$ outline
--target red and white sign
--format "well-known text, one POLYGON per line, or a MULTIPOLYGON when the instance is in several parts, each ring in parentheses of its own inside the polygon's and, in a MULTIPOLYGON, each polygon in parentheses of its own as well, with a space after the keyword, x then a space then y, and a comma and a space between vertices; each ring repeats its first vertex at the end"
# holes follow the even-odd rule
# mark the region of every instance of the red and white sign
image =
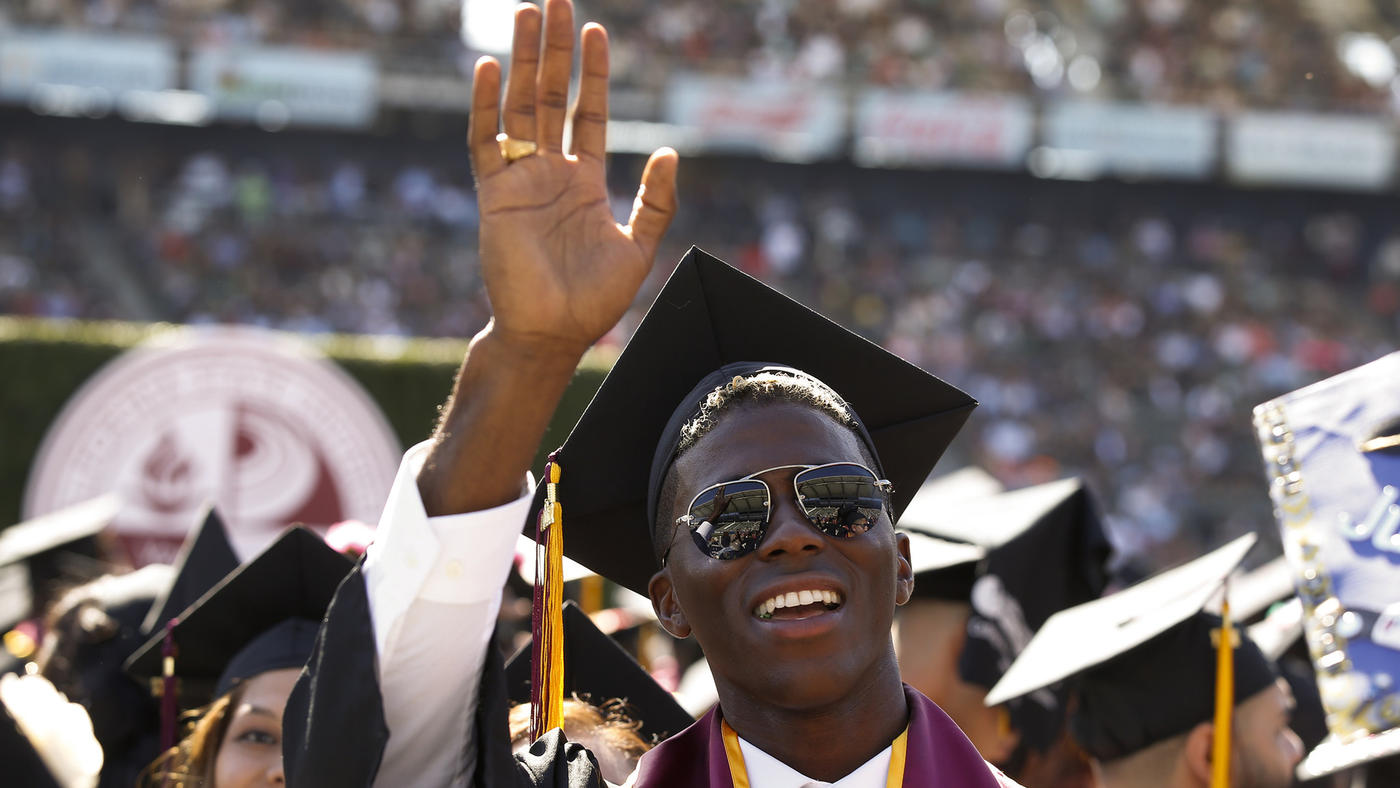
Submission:
POLYGON ((908 164, 956 164, 1013 168, 1022 164, 1030 145, 1033 126, 1033 115, 1029 102, 1020 97, 950 93, 910 93, 873 89, 863 95, 857 108, 854 155, 856 162, 868 166, 894 166, 908 164))
POLYGON ((229 529, 234 548, 245 560, 263 548, 283 527, 294 522, 323 527, 348 518, 376 522, 400 460, 400 446, 378 407, 348 375, 296 336, 252 328, 175 329, 118 357, 93 376, 70 400, 47 433, 30 474, 23 512, 28 519, 113 491, 122 498, 122 509, 111 527, 135 565, 170 560, 206 501, 215 502, 229 529))
POLYGON ((682 127, 694 141, 694 146, 702 150, 754 153, 784 160, 803 161, 832 156, 838 152, 845 133, 845 113, 841 93, 831 88, 767 80, 752 81, 684 75, 671 79, 666 96, 666 122, 682 127))

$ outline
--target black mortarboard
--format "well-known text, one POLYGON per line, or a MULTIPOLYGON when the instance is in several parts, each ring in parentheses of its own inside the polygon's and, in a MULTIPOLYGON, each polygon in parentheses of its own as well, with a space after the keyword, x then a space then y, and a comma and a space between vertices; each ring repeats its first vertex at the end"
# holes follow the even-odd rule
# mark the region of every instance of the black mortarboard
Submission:
MULTIPOLYGON (((914 512, 908 512, 900 527, 908 531, 922 529, 936 536, 971 542, 987 551, 967 592, 972 607, 957 670, 965 682, 991 689, 1036 632, 1053 613, 1098 598, 1107 582, 1107 562, 1111 551, 1095 501, 1080 479, 1066 479, 994 495, 961 500, 919 512, 917 524, 909 521, 914 512)), ((1064 693, 1044 689, 1010 702, 1011 720, 1027 746, 1042 751, 1058 739, 1064 718, 1064 693)))
MULTIPOLYGON (((641 724, 640 730, 644 739, 662 740, 688 727, 694 720, 667 691, 658 684, 627 651, 596 627, 585 613, 573 601, 563 604, 564 648, 564 697, 576 696, 595 704, 602 704, 617 698, 625 702, 633 719, 641 724)), ((507 663, 505 669, 510 701, 527 704, 531 697, 531 648, 527 643, 507 663)))
POLYGON ((89 554, 95 553, 94 538, 113 520, 120 508, 120 499, 114 494, 108 494, 13 525, 0 532, 0 627, 6 628, 36 612, 32 608, 41 602, 44 591, 40 586, 51 576, 60 571, 53 566, 29 566, 52 554, 68 550, 77 550, 89 554))
POLYGON ((968 499, 985 497, 1004 491, 1003 486, 992 476, 979 468, 967 467, 927 481, 906 508, 899 526, 909 536, 912 567, 916 577, 914 593, 920 599, 944 599, 967 602, 978 564, 987 556, 984 546, 930 535, 927 523, 937 519, 937 514, 946 507, 968 499))
MULTIPOLYGON (((1217 656, 1213 632, 1219 632, 1221 619, 1204 611, 1257 538, 1249 533, 1198 559, 1106 597, 1053 614, 987 696, 987 705, 996 705, 1070 679, 1079 703, 1071 716, 1071 731, 1087 753, 1102 761, 1115 760, 1182 733, 1213 718, 1217 656)), ((1272 684, 1276 676, 1272 664, 1246 636, 1236 630, 1233 694, 1236 705, 1272 684)))
MULTIPOLYGON (((976 404, 968 395, 694 247, 679 264, 555 458, 562 470, 557 492, 565 517, 565 552, 581 564, 643 595, 657 564, 652 544, 651 512, 673 454, 676 434, 707 393, 730 378, 773 364, 795 368, 819 379, 845 399, 863 422, 884 474, 894 485, 892 512, 897 519, 976 404)), ((541 485, 532 511, 540 511, 547 485, 541 485)), ((533 534, 533 517, 526 533, 533 534)))
POLYGON ((148 634, 159 628, 190 606, 218 582, 239 566, 239 562, 230 544, 224 523, 211 505, 201 519, 198 527, 188 534, 178 554, 174 564, 176 574, 169 588, 153 604, 142 625, 142 632, 148 634))
MULTIPOLYGON (((234 571, 178 616, 172 634, 176 651, 174 669, 181 682, 181 706, 197 706, 227 691, 238 681, 272 669, 298 667, 309 657, 315 632, 339 583, 350 570, 352 562, 325 544, 313 531, 298 527, 287 530, 258 556, 234 571)), ((142 678, 161 676, 162 649, 165 633, 158 630, 127 663, 128 671, 142 678)))

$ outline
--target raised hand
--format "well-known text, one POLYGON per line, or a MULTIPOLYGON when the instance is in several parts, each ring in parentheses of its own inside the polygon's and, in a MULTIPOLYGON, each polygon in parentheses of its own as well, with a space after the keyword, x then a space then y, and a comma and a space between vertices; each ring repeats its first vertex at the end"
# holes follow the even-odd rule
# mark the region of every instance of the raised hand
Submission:
POLYGON ((563 151, 563 136, 574 47, 573 9, 569 0, 547 0, 545 13, 528 4, 516 11, 512 56, 502 113, 499 62, 483 57, 476 65, 469 136, 481 217, 480 238, 483 273, 494 316, 493 330, 508 344, 577 356, 617 323, 651 268, 660 240, 675 212, 676 152, 665 147, 648 160, 628 225, 617 224, 612 216, 605 174, 605 138, 608 113, 608 37, 599 24, 585 25, 581 37, 581 81, 574 117, 571 151, 563 151), (516 140, 536 142, 538 152, 508 163, 497 144, 498 121, 503 117, 505 134, 516 140))
POLYGON ((574 43, 572 6, 568 0, 547 0, 545 15, 532 5, 517 10, 511 69, 502 109, 500 64, 485 57, 476 66, 469 137, 481 218, 480 243, 483 272, 493 312, 492 323, 473 340, 417 481, 425 509, 431 515, 477 511, 518 498, 524 473, 582 353, 615 324, 630 304, 651 267, 660 240, 675 212, 676 153, 668 148, 657 151, 648 161, 628 225, 613 220, 605 178, 605 137, 607 120, 608 38, 602 27, 588 24, 582 32, 582 73, 569 154, 562 147, 574 43), (495 137, 503 118, 505 133, 514 140, 537 143, 536 153, 507 162, 495 137))

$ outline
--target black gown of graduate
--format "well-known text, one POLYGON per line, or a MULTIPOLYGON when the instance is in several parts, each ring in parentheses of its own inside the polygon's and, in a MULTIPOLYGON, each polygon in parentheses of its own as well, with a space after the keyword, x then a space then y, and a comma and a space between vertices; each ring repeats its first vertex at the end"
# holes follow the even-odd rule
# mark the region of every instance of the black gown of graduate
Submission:
MULTIPOLYGON (((389 736, 379 689, 375 643, 367 593, 361 568, 357 568, 342 582, 328 612, 311 659, 288 700, 283 719, 285 775, 289 788, 367 788, 374 783, 389 736)), ((605 785, 594 757, 582 745, 564 740, 562 730, 552 730, 521 755, 513 755, 508 729, 508 701, 503 659, 488 646, 475 720, 477 763, 472 785, 477 788, 601 788, 605 785)), ((459 745, 465 757, 466 741, 459 745)))

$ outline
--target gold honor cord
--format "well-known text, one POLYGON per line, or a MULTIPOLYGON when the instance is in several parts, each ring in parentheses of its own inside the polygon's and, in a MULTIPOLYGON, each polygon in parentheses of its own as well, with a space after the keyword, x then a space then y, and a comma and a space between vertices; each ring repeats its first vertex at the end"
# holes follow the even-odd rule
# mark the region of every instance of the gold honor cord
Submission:
POLYGON ((1217 662, 1211 788, 1229 788, 1230 780, 1231 734, 1234 699, 1234 669, 1233 652, 1238 642, 1238 635, 1232 625, 1228 600, 1228 581, 1225 588, 1227 598, 1222 604, 1221 616, 1222 620, 1221 629, 1216 632, 1217 662))
MULTIPOLYGON (((739 740, 737 734, 726 721, 721 720, 723 742, 732 782, 734 788, 751 788, 739 740)), ((908 727, 892 743, 890 760, 885 788, 902 788, 906 759, 908 727)))
POLYGON ((531 733, 532 740, 555 728, 562 727, 563 679, 563 634, 562 615, 563 593, 562 550, 562 507, 557 498, 557 486, 562 473, 559 465, 552 457, 545 470, 548 480, 545 500, 537 530, 534 622, 533 685, 538 691, 532 694, 531 733))

